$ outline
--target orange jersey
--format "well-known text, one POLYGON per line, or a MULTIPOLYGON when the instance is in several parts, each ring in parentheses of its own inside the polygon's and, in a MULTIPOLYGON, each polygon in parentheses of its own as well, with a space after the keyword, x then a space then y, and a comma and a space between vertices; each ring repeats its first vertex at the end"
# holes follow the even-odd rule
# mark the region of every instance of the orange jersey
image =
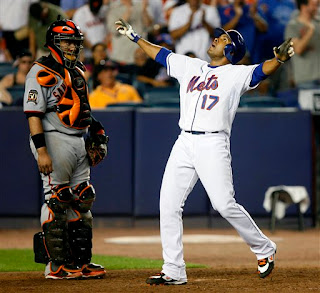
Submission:
POLYGON ((91 108, 95 109, 100 108, 104 108, 111 104, 124 103, 132 102, 135 103, 140 103, 143 101, 136 89, 132 86, 127 84, 123 84, 117 81, 115 85, 112 89, 99 86, 91 93, 89 97, 89 101, 91 108))

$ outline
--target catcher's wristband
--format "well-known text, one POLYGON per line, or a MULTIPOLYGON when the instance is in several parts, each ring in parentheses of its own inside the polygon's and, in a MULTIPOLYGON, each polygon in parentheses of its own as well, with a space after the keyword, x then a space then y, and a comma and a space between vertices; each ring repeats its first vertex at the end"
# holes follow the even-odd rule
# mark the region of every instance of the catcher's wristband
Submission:
POLYGON ((47 146, 46 145, 44 133, 38 133, 40 134, 36 134, 32 136, 31 137, 31 138, 34 144, 36 149, 43 147, 47 146))

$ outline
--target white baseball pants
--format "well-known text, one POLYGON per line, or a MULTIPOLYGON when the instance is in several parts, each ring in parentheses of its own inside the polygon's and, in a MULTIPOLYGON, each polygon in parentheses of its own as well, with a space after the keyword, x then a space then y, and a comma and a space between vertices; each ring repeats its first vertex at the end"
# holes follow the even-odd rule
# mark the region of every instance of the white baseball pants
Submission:
POLYGON ((213 208, 219 212, 237 231, 259 260, 275 253, 276 245, 262 233, 248 213, 241 205, 237 204, 234 196, 229 137, 226 133, 221 132, 217 133, 196 135, 182 131, 174 145, 167 163, 162 182, 160 194, 160 229, 164 262, 162 270, 165 274, 174 279, 179 280, 187 279, 185 264, 183 254, 182 234, 183 234, 182 214, 185 201, 195 185, 198 179, 200 179, 210 199, 213 208))

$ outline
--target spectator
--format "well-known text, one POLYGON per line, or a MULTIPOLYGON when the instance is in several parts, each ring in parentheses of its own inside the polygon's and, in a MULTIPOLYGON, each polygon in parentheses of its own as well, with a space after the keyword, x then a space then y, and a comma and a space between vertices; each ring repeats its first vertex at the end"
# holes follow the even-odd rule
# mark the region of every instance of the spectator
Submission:
POLYGON ((100 66, 101 61, 102 63, 108 60, 107 51, 106 45, 103 43, 98 43, 93 46, 91 50, 92 52, 92 58, 90 58, 89 62, 86 66, 87 72, 86 70, 85 75, 87 79, 91 78, 92 84, 92 88, 94 89, 96 88, 98 84, 97 78, 97 74, 96 67, 100 66))
POLYGON ((188 0, 187 3, 174 8, 169 19, 168 29, 175 43, 176 53, 183 54, 191 50, 197 53, 197 57, 204 60, 208 60, 207 51, 210 45, 211 40, 211 36, 215 27, 220 27, 220 18, 216 7, 203 4, 201 4, 201 0, 188 0))
POLYGON ((86 4, 87 2, 87 0, 60 0, 60 6, 67 16, 68 19, 72 19, 75 12, 78 8, 86 4))
POLYGON ((117 65, 111 61, 107 61, 106 63, 97 67, 97 77, 100 83, 100 85, 90 94, 89 99, 90 105, 92 109, 98 109, 104 108, 111 104, 126 103, 141 103, 142 99, 135 88, 132 85, 124 84, 116 80, 116 77, 118 72, 117 65))
POLYGON ((135 51, 134 55, 135 61, 135 80, 133 84, 137 88, 139 93, 143 96, 146 91, 150 88, 157 87, 167 87, 173 84, 172 79, 168 75, 164 75, 161 69, 163 66, 148 57, 146 53, 139 47, 135 51))
POLYGON ((172 51, 174 51, 174 44, 172 39, 169 33, 162 33, 154 37, 154 42, 155 44, 166 48, 172 51))
MULTIPOLYGON (((15 86, 18 85, 24 86, 26 80, 26 76, 32 66, 33 60, 31 52, 27 50, 23 50, 17 55, 17 59, 14 63, 14 66, 18 67, 17 72, 8 74, 3 77, 0 82, 0 102, 5 104, 10 106, 13 102, 13 98, 7 89, 15 86)), ((22 104, 22 99, 21 101, 21 106, 22 104)))
MULTIPOLYGON (((267 32, 261 32, 257 31, 255 46, 254 50, 250 55, 252 63, 259 63, 264 60, 273 58, 273 47, 278 46, 284 41, 284 35, 285 27, 289 21, 292 13, 295 8, 294 0, 254 0, 257 1, 257 8, 268 24, 268 28, 267 32)), ((290 63, 288 62, 282 66, 268 79, 262 82, 256 90, 251 93, 253 93, 262 88, 263 86, 268 84, 268 89, 267 94, 275 96, 279 90, 285 90, 291 87, 290 76, 292 75, 290 71, 290 63)))
POLYGON ((148 41, 153 43, 157 37, 161 35, 163 33, 168 33, 167 28, 167 26, 162 26, 159 24, 154 24, 150 30, 148 31, 147 38, 148 41))
POLYGON ((49 49, 44 46, 46 39, 46 35, 47 29, 51 23, 57 20, 59 14, 62 18, 66 18, 66 16, 61 8, 55 5, 49 3, 43 2, 35 3, 30 6, 29 31, 29 47, 32 54, 36 59, 44 55, 49 55, 49 49))
POLYGON ((297 5, 300 12, 292 18, 286 27, 285 34, 286 38, 293 37, 294 49, 297 55, 290 61, 292 62, 294 79, 297 86, 301 86, 305 83, 311 83, 320 84, 320 22, 317 16, 319 5, 319 0, 297 0, 297 5))
POLYGON ((0 30, 0 63, 6 62, 10 62, 12 61, 12 57, 8 49, 7 48, 5 39, 2 37, 2 33, 0 30))
POLYGON ((152 26, 152 20, 147 10, 148 2, 147 0, 143 0, 136 3, 131 0, 122 0, 110 3, 110 5, 107 16, 107 28, 110 33, 111 46, 112 46, 110 54, 109 52, 110 59, 111 59, 117 62, 125 64, 134 64, 134 52, 137 46, 133 43, 129 43, 119 36, 118 32, 114 28, 114 23, 120 18, 130 22, 133 26, 138 28, 141 33, 146 32, 148 27, 152 26))
POLYGON ((255 51, 256 55, 253 61, 255 63, 261 62, 262 60, 269 59, 273 58, 272 48, 281 44, 284 40, 284 36, 285 28, 289 21, 292 14, 296 7, 294 0, 254 0, 258 2, 257 7, 261 14, 268 24, 268 29, 266 33, 257 33, 257 46, 255 51))
POLYGON ((164 17, 167 23, 168 23, 172 12, 174 8, 180 5, 185 4, 185 2, 180 0, 166 0, 163 6, 163 11, 164 17))
MULTIPOLYGON (((163 5, 162 0, 147 0, 147 6, 148 12, 154 24, 166 25, 166 21, 164 17, 163 9, 163 5)), ((134 3, 138 3, 142 1, 140 0, 133 0, 134 3)))
POLYGON ((185 53, 185 55, 192 58, 196 58, 196 54, 194 52, 190 51, 189 51, 185 53))
POLYGON ((8 61, 12 61, 16 59, 19 49, 26 48, 26 50, 29 46, 28 37, 28 31, 27 27, 28 23, 29 9, 30 5, 35 2, 37 2, 40 0, 0 0, 0 30, 2 30, 2 36, 6 42, 6 46, 11 56, 8 56, 8 61))
POLYGON ((106 43, 107 32, 106 27, 105 20, 106 22, 107 5, 103 5, 103 0, 89 0, 89 3, 81 7, 76 10, 73 16, 73 20, 79 25, 83 34, 84 34, 85 40, 84 46, 91 50, 92 46, 98 43, 106 43))
POLYGON ((221 19, 221 23, 222 27, 226 30, 234 29, 240 32, 246 41, 247 49, 250 57, 253 56, 257 46, 255 38, 256 34, 256 31, 263 33, 267 32, 268 28, 268 24, 258 12, 255 0, 252 4, 246 4, 244 0, 235 0, 232 5, 229 1, 220 1, 218 7, 219 14, 221 19))

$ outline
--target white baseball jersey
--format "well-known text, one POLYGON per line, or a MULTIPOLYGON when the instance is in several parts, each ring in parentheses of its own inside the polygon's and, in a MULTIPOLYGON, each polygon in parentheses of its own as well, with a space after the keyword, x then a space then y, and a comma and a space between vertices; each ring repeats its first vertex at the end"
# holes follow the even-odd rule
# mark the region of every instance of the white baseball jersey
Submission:
POLYGON ((202 131, 209 132, 222 131, 230 135, 233 120, 240 101, 240 96, 247 91, 256 87, 250 87, 253 70, 259 65, 249 65, 251 66, 229 64, 224 66, 212 67, 206 62, 197 58, 192 58, 174 53, 170 53, 167 58, 167 71, 169 75, 177 79, 180 84, 180 116, 179 125, 182 130, 202 131))
POLYGON ((73 16, 73 20, 76 24, 80 26, 81 31, 85 34, 86 39, 93 45, 94 45, 100 42, 104 42, 107 34, 106 24, 105 23, 106 19, 107 7, 106 5, 102 5, 97 15, 93 15, 88 4, 77 9, 73 16))

